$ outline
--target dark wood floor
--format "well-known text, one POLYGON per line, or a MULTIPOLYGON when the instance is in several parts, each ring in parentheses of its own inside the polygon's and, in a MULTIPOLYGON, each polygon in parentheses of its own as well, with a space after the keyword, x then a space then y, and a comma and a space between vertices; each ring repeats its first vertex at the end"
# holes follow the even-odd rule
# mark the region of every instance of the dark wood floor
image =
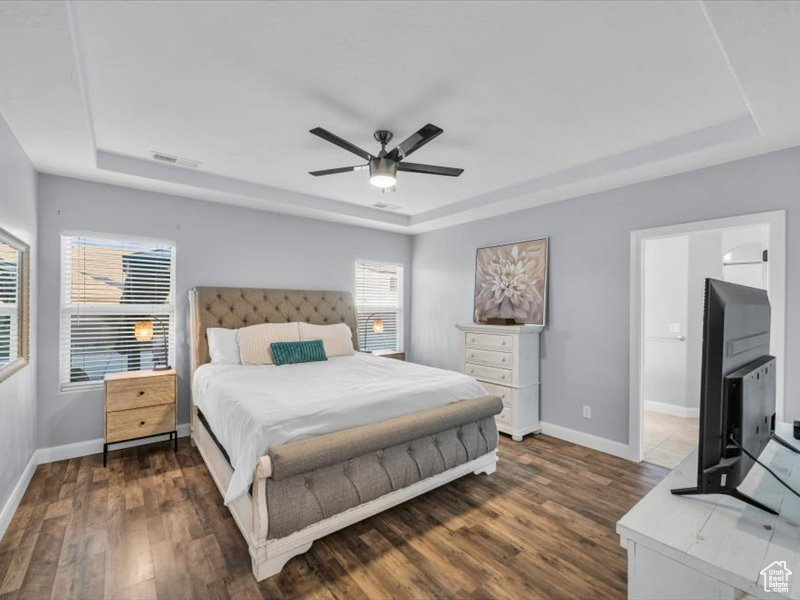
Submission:
POLYGON ((667 473, 664 469, 643 463, 638 465, 546 436, 529 437, 518 444, 501 435, 500 461, 495 475, 466 477, 314 543, 309 553, 291 560, 281 574, 257 584, 252 576, 247 548, 199 455, 184 438, 176 455, 161 444, 113 452, 106 470, 99 455, 39 466, 0 547, 0 600, 16 598, 94 599, 105 598, 376 598, 489 597, 540 598, 623 598, 626 591, 626 558, 614 532, 615 522, 667 473))

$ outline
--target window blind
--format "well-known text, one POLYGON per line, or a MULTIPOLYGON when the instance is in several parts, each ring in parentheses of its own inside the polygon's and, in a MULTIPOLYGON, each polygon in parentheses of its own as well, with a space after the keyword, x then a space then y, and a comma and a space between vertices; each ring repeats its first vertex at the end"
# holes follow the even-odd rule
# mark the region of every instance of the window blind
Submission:
POLYGON ((383 350, 383 349, 401 351, 403 347, 403 265, 364 261, 358 260, 355 265, 355 298, 358 320, 360 347, 362 351, 383 350), (376 321, 378 326, 376 331, 376 321))
POLYGON ((0 240, 0 367, 10 363, 18 358, 19 349, 17 328, 18 326, 19 253, 18 249, 0 240))
POLYGON ((62 238, 61 361, 61 390, 99 387, 107 374, 118 372, 151 369, 155 366, 174 363, 175 277, 175 246, 173 242, 119 238, 97 234, 63 234, 62 238), (134 335, 134 326, 139 321, 151 321, 153 325, 153 338, 147 341, 138 341, 134 335), (167 348, 165 357, 164 344, 165 338, 167 348))

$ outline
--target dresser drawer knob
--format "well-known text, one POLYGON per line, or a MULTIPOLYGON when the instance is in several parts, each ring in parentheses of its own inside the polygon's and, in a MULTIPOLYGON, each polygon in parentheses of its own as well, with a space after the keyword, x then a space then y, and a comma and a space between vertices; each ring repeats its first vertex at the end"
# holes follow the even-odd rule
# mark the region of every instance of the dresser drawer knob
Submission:
POLYGON ((145 393, 146 392, 142 390, 140 391, 139 392, 139 396, 143 396, 145 393))
POLYGON ((472 352, 470 355, 470 358, 474 358, 475 356, 474 352, 473 354, 472 352))
POLYGON ((501 345, 504 346, 506 345, 506 341, 504 339, 502 342, 501 340, 501 345))
POLYGON ((504 356, 501 360, 501 362, 505 363, 506 362, 506 358, 504 356))
POLYGON ((142 426, 146 425, 145 424, 145 421, 140 421, 139 425, 142 426))

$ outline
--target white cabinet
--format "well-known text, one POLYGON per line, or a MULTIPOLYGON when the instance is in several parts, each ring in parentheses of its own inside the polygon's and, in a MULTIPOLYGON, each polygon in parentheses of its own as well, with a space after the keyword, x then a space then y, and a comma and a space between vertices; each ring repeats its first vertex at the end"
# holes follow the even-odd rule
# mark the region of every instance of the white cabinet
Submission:
POLYGON ((495 418, 500 431, 511 435, 514 440, 521 441, 524 435, 539 431, 539 334, 542 328, 534 325, 510 326, 499 326, 468 324, 457 326, 461 335, 462 363, 463 372, 479 380, 489 394, 500 396, 504 405, 503 411, 495 418))

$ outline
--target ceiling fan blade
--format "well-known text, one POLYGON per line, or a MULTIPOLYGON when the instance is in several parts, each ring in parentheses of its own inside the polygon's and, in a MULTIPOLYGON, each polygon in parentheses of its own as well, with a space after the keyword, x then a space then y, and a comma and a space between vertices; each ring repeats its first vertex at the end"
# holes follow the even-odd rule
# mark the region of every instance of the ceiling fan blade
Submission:
POLYGON ((432 124, 428 124, 413 134, 388 153, 388 157, 397 161, 401 160, 426 144, 442 133, 444 130, 432 124))
POLYGON ((371 154, 349 142, 338 136, 320 127, 309 130, 311 134, 315 135, 348 151, 359 156, 365 160, 369 161, 374 158, 371 154))
POLYGON ((397 165, 397 170, 401 171, 428 174, 457 177, 463 173, 464 169, 413 163, 403 162, 399 162, 397 165))
POLYGON ((312 175, 316 177, 321 176, 342 173, 355 171, 363 169, 368 167, 368 165, 358 165, 354 166, 344 167, 322 170, 308 172, 312 175))

